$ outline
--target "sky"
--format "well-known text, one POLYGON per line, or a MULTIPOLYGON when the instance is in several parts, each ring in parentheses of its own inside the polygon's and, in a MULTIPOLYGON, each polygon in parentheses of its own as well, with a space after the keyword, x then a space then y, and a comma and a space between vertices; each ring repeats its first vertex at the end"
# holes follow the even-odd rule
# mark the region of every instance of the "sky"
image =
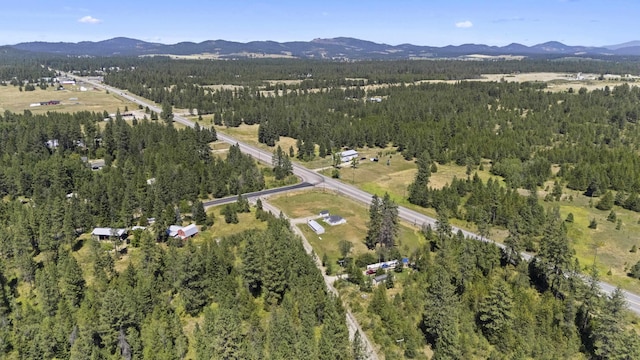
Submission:
POLYGON ((106 1, 74 0, 17 0, 0 3, 0 45, 34 41, 61 42, 98 41, 122 36, 146 41, 172 44, 183 41, 197 42, 220 39, 243 42, 269 40, 282 42, 289 41, 309 41, 316 38, 351 37, 392 45, 407 43, 418 45, 440 46, 473 43, 502 46, 515 42, 529 46, 553 40, 570 45, 600 46, 617 44, 640 39, 640 33, 637 18, 640 13, 640 0, 368 0, 326 0, 318 1, 296 0, 110 0, 106 1))

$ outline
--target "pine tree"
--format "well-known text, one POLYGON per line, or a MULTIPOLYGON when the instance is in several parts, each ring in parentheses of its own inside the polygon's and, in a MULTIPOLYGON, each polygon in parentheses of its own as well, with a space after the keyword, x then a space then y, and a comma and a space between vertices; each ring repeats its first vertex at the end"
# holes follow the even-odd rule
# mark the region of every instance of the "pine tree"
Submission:
POLYGON ((356 331, 352 345, 353 357, 354 360, 366 360, 369 358, 366 349, 364 342, 362 339, 362 336, 359 331, 356 331))
POLYGON ((255 297, 260 293, 262 285, 262 271, 264 264, 264 250, 262 241, 255 235, 249 235, 247 238, 245 248, 242 255, 243 270, 242 274, 247 284, 249 290, 255 297))
POLYGON ((431 173, 431 161, 427 152, 424 152, 416 161, 418 169, 414 182, 409 185, 408 192, 409 194, 408 199, 410 203, 425 207, 429 204, 427 187, 431 173))
POLYGON ((441 210, 439 209, 437 213, 436 227, 436 231, 437 237, 439 241, 443 241, 450 238, 452 235, 452 228, 449 222, 449 215, 447 210, 441 210))
POLYGON ((370 221, 369 221, 367 233, 365 240, 366 247, 371 250, 375 248, 380 238, 380 233, 382 226, 382 203, 377 195, 373 195, 371 204, 369 210, 370 221))
POLYGON ((456 359, 461 358, 458 324, 459 301, 455 293, 455 288, 452 284, 448 273, 444 268, 434 269, 434 279, 427 291, 426 301, 422 321, 422 327, 428 342, 434 346, 435 350, 434 358, 444 358, 456 359))
POLYGON ((522 243, 521 236, 517 227, 514 223, 510 223, 508 230, 510 231, 507 237, 504 241, 506 248, 503 250, 505 255, 506 261, 512 264, 517 265, 521 259, 520 254, 522 251, 522 243))
POLYGON ((593 332, 594 355, 600 359, 634 359, 640 357, 640 350, 637 345, 637 340, 633 341, 630 337, 638 337, 635 333, 627 333, 623 325, 624 312, 628 307, 623 291, 618 287, 605 301, 599 316, 599 320, 593 332))
POLYGON ((221 213, 224 217, 227 224, 236 224, 240 221, 239 220, 237 215, 236 206, 235 204, 228 204, 223 207, 221 213))
POLYGON ((609 191, 607 191, 600 199, 596 205, 596 208, 600 210, 611 210, 614 204, 614 198, 613 194, 609 191))
POLYGON ((83 297, 85 288, 85 281, 80 267, 76 259, 72 254, 68 254, 65 260, 62 264, 63 265, 62 288, 63 294, 72 306, 79 307, 83 297))
POLYGON ((263 288, 266 292, 266 300, 269 305, 274 305, 280 302, 284 293, 287 288, 287 273, 286 269, 289 262, 286 253, 286 247, 288 240, 278 227, 285 225, 273 225, 268 231, 264 240, 265 244, 265 250, 264 265, 262 271, 263 288))
POLYGON ((250 212, 250 207, 248 199, 240 194, 239 194, 237 199, 235 208, 236 212, 241 213, 246 213, 250 212))
POLYGON ((513 302, 511 292, 506 282, 499 279, 491 290, 488 296, 480 305, 478 317, 482 331, 492 344, 504 343, 504 334, 510 329, 514 316, 512 312, 513 306, 513 302))
POLYGON ((540 250, 538 256, 540 260, 540 269, 545 276, 548 283, 552 291, 558 296, 560 293, 562 286, 566 281, 565 273, 571 267, 572 251, 569 245, 569 241, 566 228, 560 217, 558 209, 556 209, 548 215, 548 224, 544 231, 544 235, 540 242, 540 250))
POLYGON ((162 108, 161 117, 164 122, 168 125, 171 125, 173 122, 173 117, 174 117, 172 109, 172 105, 167 101, 166 101, 162 103, 162 108))
POLYGON ((346 360, 351 358, 348 329, 344 321, 345 315, 344 311, 338 298, 328 298, 325 310, 325 316, 323 320, 323 324, 320 336, 318 355, 318 359, 337 360, 346 360))
POLYGON ((204 261, 202 258, 202 253, 196 249, 192 242, 188 242, 186 252, 182 258, 180 278, 180 293, 184 301, 185 309, 189 314, 194 315, 198 313, 208 300, 207 297, 205 280, 203 279, 204 269, 204 261))
POLYGON ((395 239, 397 236, 399 230, 398 207, 391 199, 388 193, 383 196, 380 212, 381 212, 381 226, 378 234, 379 238, 378 242, 386 248, 389 249, 395 246, 395 239))
POLYGON ((291 175, 293 170, 290 158, 281 148, 279 145, 274 152, 272 159, 273 163, 273 169, 276 180, 281 180, 290 175, 291 175))
POLYGON ((194 202, 193 208, 192 210, 193 218, 197 225, 202 225, 206 223, 207 221, 207 215, 205 210, 202 201, 198 200, 194 202))

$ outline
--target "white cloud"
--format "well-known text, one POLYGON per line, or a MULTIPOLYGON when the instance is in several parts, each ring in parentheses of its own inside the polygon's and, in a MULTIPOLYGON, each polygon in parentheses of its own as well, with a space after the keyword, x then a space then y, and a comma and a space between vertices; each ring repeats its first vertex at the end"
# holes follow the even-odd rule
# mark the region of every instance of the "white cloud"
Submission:
POLYGON ((467 20, 466 21, 458 22, 455 23, 455 26, 458 28, 470 28, 474 25, 473 24, 471 21, 467 20))
POLYGON ((83 23, 93 24, 97 24, 102 22, 102 20, 95 18, 89 15, 87 16, 85 16, 79 19, 78 18, 78 22, 83 23))

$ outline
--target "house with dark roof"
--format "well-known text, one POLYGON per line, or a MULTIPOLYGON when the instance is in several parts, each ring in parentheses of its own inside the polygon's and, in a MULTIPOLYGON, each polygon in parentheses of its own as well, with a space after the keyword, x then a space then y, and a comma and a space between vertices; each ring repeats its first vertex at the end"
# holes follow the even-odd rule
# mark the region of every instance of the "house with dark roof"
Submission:
POLYGON ((388 278, 388 274, 384 274, 377 276, 373 278, 373 285, 378 285, 378 284, 386 282, 386 281, 388 278))
POLYGON ((324 219, 324 222, 330 225, 330 226, 334 226, 346 223, 346 219, 345 219, 338 215, 330 215, 324 219))

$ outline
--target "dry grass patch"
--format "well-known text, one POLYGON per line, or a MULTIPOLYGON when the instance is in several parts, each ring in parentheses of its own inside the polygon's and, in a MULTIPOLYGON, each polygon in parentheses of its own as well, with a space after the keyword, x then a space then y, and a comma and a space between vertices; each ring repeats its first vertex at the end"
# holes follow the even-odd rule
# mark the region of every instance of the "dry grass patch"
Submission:
POLYGON ((36 86, 36 91, 22 91, 21 93, 17 87, 9 86, 0 86, 0 112, 7 110, 18 113, 28 110, 35 114, 41 114, 49 111, 64 112, 77 112, 84 111, 101 112, 106 111, 110 113, 115 113, 119 108, 122 113, 127 106, 130 110, 137 109, 137 105, 122 98, 112 93, 107 94, 104 90, 93 90, 93 87, 87 86, 88 91, 80 91, 80 85, 73 86, 68 84, 65 90, 57 91, 52 87, 42 90, 36 86), (62 102, 58 105, 52 105, 31 107, 30 104, 37 103, 50 100, 58 100, 62 102))

